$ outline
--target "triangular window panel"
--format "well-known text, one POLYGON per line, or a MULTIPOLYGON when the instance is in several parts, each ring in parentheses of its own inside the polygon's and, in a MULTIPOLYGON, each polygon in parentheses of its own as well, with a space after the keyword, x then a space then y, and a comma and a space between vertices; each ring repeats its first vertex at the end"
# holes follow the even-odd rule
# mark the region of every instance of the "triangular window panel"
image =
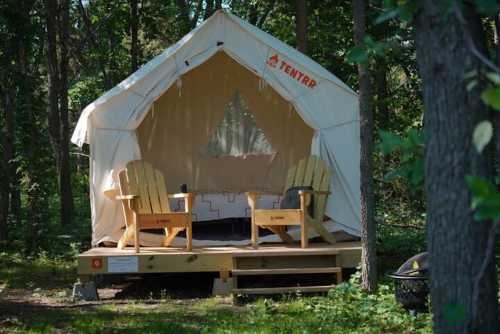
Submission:
POLYGON ((225 107, 224 116, 222 120, 211 135, 204 151, 208 156, 226 156, 243 157, 249 155, 269 155, 275 153, 265 135, 262 129, 257 126, 254 115, 250 111, 239 91, 236 90, 230 103, 225 107))

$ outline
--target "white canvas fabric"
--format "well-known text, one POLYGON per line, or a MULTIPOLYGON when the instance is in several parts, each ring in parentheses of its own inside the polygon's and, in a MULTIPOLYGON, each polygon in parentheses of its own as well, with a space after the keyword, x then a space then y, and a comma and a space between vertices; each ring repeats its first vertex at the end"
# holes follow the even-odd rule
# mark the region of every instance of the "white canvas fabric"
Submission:
POLYGON ((293 48, 226 11, 220 10, 172 46, 146 64, 118 85, 89 105, 83 110, 72 137, 72 142, 81 147, 86 142, 90 145, 90 183, 93 233, 92 238, 93 245, 106 241, 118 241, 124 221, 120 203, 105 196, 104 191, 116 186, 116 175, 128 161, 141 158, 141 152, 135 132, 155 100, 180 79, 183 74, 203 63, 219 51, 223 51, 240 64, 253 72, 269 85, 294 107, 306 124, 315 130, 310 153, 318 155, 332 168, 331 194, 327 203, 326 214, 342 229, 351 234, 360 235, 360 177, 359 162, 360 158, 359 113, 356 93, 323 67, 293 48))

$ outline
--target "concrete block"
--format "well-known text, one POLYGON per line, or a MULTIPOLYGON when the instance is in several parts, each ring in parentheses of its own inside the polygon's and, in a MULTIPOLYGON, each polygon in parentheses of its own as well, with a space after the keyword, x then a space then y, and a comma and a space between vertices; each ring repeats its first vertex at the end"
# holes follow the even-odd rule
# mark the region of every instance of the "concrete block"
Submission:
POLYGON ((73 300, 77 300, 94 301, 99 300, 99 298, 95 282, 91 281, 83 283, 80 282, 74 283, 72 295, 73 300))

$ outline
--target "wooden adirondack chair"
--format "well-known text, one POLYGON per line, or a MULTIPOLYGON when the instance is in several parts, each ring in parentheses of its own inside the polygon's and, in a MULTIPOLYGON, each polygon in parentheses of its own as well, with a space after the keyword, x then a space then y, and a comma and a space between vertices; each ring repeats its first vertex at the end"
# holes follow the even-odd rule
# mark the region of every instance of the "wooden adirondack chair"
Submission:
POLYGON ((256 206, 258 198, 267 193, 261 192, 247 192, 248 201, 251 209, 251 220, 252 224, 251 231, 253 247, 257 247, 258 239, 258 231, 259 227, 267 228, 279 235, 282 240, 286 242, 291 242, 294 240, 285 232, 285 227, 289 225, 301 225, 301 248, 307 248, 308 244, 308 229, 312 228, 329 243, 335 243, 335 238, 322 224, 324 215, 327 197, 331 193, 329 192, 331 172, 325 163, 318 156, 310 156, 299 161, 298 165, 288 170, 284 192, 292 186, 312 186, 313 191, 305 190, 299 191, 300 201, 300 209, 257 209, 256 206), (310 202, 311 195, 314 195, 314 219, 307 213, 307 207, 310 202))
POLYGON ((143 229, 154 229, 161 228, 165 229, 166 236, 163 243, 165 247, 169 247, 176 235, 182 230, 186 230, 187 250, 191 252, 192 246, 192 218, 191 213, 194 200, 194 193, 183 193, 168 195, 163 175, 160 171, 154 169, 150 163, 140 160, 136 160, 128 163, 125 169, 119 173, 120 193, 116 198, 122 201, 122 206, 126 221, 126 228, 123 235, 118 243, 118 247, 123 249, 131 238, 134 238, 135 251, 139 254, 140 250, 139 232, 143 229), (168 198, 184 198, 185 208, 185 212, 171 212, 168 198))

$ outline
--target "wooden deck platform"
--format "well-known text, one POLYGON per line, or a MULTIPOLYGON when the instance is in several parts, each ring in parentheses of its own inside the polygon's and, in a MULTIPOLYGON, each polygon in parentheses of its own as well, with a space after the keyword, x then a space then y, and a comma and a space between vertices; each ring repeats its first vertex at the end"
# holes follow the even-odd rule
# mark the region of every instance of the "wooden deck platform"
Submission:
POLYGON ((79 276, 92 275, 126 273, 157 273, 202 272, 232 272, 235 267, 235 258, 280 258, 282 262, 292 263, 300 268, 306 268, 313 263, 315 267, 326 258, 334 256, 336 266, 344 268, 353 268, 359 264, 361 252, 360 242, 340 242, 333 245, 321 243, 312 243, 308 248, 303 249, 298 245, 286 245, 282 244, 262 245, 256 249, 249 246, 229 247, 208 247, 194 248, 190 253, 181 248, 142 247, 141 252, 137 254, 131 247, 123 250, 116 248, 102 247, 90 249, 78 256, 78 267, 77 271, 79 276))

